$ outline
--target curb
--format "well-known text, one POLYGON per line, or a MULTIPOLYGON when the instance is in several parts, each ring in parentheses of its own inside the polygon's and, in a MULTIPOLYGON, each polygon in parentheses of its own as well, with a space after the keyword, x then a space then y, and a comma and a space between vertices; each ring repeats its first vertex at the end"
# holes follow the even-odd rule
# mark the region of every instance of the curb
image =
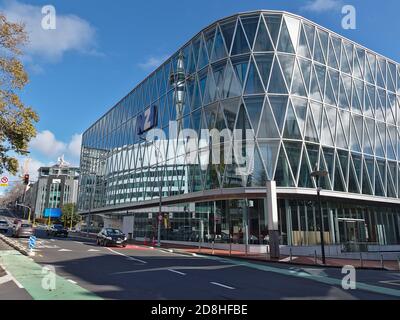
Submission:
POLYGON ((18 251, 22 254, 26 256, 32 256, 32 255, 28 249, 24 246, 17 242, 13 240, 12 240, 6 236, 5 236, 2 234, 0 234, 0 240, 1 240, 5 243, 10 246, 14 249, 18 251))

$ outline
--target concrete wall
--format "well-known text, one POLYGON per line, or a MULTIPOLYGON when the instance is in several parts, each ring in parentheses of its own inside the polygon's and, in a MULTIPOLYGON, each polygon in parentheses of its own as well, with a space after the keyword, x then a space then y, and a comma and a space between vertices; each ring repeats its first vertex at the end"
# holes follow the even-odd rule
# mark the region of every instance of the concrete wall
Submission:
POLYGON ((129 235, 129 233, 133 233, 134 225, 133 227, 134 221, 134 217, 132 216, 125 216, 124 218, 123 216, 122 230, 124 234, 129 235))

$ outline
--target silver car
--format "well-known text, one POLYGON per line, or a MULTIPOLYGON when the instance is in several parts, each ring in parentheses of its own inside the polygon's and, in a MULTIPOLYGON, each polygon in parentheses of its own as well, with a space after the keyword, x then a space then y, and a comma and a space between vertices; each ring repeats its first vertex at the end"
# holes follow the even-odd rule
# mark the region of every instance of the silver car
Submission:
POLYGON ((9 227, 9 225, 7 221, 5 220, 0 220, 0 233, 8 233, 9 227))
POLYGON ((29 237, 34 235, 34 229, 32 225, 33 224, 26 223, 22 223, 18 225, 14 231, 13 236, 17 238, 24 237, 29 237))

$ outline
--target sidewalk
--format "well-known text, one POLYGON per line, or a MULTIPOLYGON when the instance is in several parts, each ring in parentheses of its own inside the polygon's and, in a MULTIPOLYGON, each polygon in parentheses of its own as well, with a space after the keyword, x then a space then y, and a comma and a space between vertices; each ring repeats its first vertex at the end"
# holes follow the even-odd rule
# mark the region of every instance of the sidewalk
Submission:
MULTIPOLYGON (((181 253, 191 255, 196 254, 209 255, 223 257, 229 257, 239 259, 251 260, 260 262, 279 263, 310 266, 324 266, 321 260, 319 256, 316 262, 314 257, 300 256, 293 256, 292 258, 282 255, 280 259, 271 259, 268 254, 246 254, 241 251, 234 251, 215 249, 215 250, 208 248, 183 245, 162 243, 161 249, 170 250, 181 253)), ((325 267, 338 267, 340 268, 346 265, 350 265, 360 269, 372 269, 394 271, 399 271, 400 267, 398 261, 383 261, 383 269, 382 266, 382 262, 380 261, 363 260, 362 262, 359 260, 336 258, 326 258, 326 263, 325 267)), ((151 243, 146 243, 139 241, 129 241, 132 243, 139 245, 145 245, 151 247, 155 247, 155 245, 151 243)))

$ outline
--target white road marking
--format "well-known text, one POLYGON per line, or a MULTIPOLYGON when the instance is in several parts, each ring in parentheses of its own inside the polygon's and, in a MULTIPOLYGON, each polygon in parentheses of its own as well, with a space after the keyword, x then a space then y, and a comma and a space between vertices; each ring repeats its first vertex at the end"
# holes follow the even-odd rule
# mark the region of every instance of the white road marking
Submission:
POLYGON ((10 273, 8 272, 4 266, 0 264, 0 266, 6 273, 8 278, 12 280, 20 289, 23 289, 24 288, 20 282, 10 273))
POLYGON ((125 257, 129 260, 135 261, 145 264, 148 262, 142 260, 131 257, 116 251, 110 248, 106 248, 110 251, 114 253, 125 257))
POLYGON ((98 252, 101 250, 93 249, 89 249, 88 252, 98 252))
POLYGON ((400 286, 400 280, 392 280, 390 281, 380 281, 380 283, 391 285, 396 286, 400 286))
POLYGON ((13 280, 11 276, 8 274, 4 275, 6 276, 0 277, 0 285, 8 282, 13 280))
POLYGON ((210 282, 211 284, 222 287, 227 289, 234 290, 235 288, 219 283, 215 282, 210 282))
POLYGON ((50 241, 55 242, 55 239, 50 239, 50 241))
POLYGON ((185 276, 186 274, 172 269, 168 269, 168 271, 175 273, 180 275, 185 276))
POLYGON ((58 250, 58 252, 72 252, 72 250, 66 249, 62 249, 58 250))
POLYGON ((73 284, 77 284, 77 282, 70 279, 68 279, 68 283, 69 282, 73 284))
MULTIPOLYGON (((291 258, 289 257, 279 260, 279 262, 290 262, 291 260, 291 258)), ((297 259, 299 257, 292 257, 292 260, 292 261, 297 259)))
POLYGON ((78 244, 84 244, 82 242, 76 241, 72 241, 78 244))

